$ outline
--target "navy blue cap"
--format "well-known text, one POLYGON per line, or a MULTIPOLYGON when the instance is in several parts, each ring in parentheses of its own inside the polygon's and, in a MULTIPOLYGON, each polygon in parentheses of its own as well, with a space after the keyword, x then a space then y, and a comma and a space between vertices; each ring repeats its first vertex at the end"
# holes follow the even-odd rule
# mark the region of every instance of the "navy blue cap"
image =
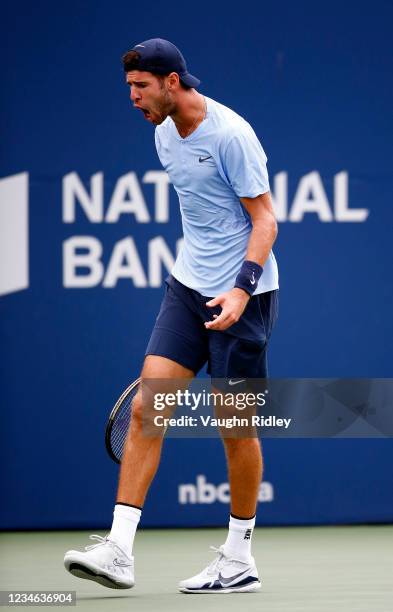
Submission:
POLYGON ((158 38, 154 38, 145 41, 132 47, 132 51, 136 51, 140 54, 140 58, 138 65, 135 69, 143 71, 153 72, 159 74, 167 74, 171 72, 177 72, 180 79, 185 85, 195 88, 200 85, 200 80, 195 77, 188 72, 185 60, 179 49, 172 43, 164 39, 158 38))

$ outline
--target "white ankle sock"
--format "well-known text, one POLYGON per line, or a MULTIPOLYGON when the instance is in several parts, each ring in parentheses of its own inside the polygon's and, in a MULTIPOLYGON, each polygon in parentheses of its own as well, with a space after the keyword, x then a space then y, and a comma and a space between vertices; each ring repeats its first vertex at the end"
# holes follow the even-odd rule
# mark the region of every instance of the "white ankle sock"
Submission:
POLYGON ((224 551, 225 555, 247 562, 251 560, 251 540, 253 531, 255 524, 255 516, 251 519, 243 519, 235 518, 230 514, 229 529, 227 539, 224 545, 224 551))
POLYGON ((132 551, 135 534, 141 515, 141 510, 137 508, 116 503, 113 515, 114 516, 109 538, 118 544, 123 551, 130 557, 132 556, 132 551))

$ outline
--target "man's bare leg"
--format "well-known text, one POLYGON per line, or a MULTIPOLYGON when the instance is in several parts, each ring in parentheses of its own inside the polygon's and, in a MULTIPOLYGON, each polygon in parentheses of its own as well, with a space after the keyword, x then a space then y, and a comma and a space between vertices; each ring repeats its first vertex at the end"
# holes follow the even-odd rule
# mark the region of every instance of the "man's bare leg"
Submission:
MULTIPOLYGON (((261 446, 257 436, 255 427, 249 426, 246 430, 242 425, 230 430, 231 436, 224 427, 219 428, 225 451, 231 498, 231 515, 246 518, 255 516, 259 489, 262 477, 263 466, 261 446)), ((220 418, 230 418, 239 415, 236 409, 236 402, 228 403, 223 401, 223 391, 213 387, 213 392, 216 396, 215 407, 215 417, 220 418)), ((244 415, 248 420, 255 413, 251 408, 244 415)), ((229 397, 237 397, 228 393, 229 397)))
MULTIPOLYGON (((141 514, 141 509, 151 482, 158 468, 163 437, 147 437, 142 430, 142 402, 148 401, 138 393, 133 402, 131 424, 123 454, 120 475, 117 500, 115 507, 113 522, 109 536, 105 539, 98 536, 92 536, 100 542, 82 551, 68 550, 64 558, 65 567, 72 574, 77 577, 94 581, 111 588, 131 588, 134 584, 134 560, 132 554, 133 542, 141 514)), ((157 356, 147 356, 141 374, 142 379, 168 379, 168 383, 174 379, 184 380, 184 386, 188 386, 188 381, 194 377, 194 373, 171 360, 157 356)))
MULTIPOLYGON (((117 503, 126 504, 142 508, 150 485, 155 475, 159 464, 163 439, 162 437, 145 437, 142 430, 142 394, 138 393, 133 402, 131 423, 122 458, 117 496, 117 503)), ((195 376, 194 372, 169 359, 149 354, 145 359, 141 377, 147 379, 191 379, 195 376)))
POLYGON ((227 462, 231 496, 231 515, 246 518, 255 517, 259 488, 262 477, 263 465, 261 448, 259 440, 256 438, 242 438, 238 439, 224 438, 224 444, 227 462))

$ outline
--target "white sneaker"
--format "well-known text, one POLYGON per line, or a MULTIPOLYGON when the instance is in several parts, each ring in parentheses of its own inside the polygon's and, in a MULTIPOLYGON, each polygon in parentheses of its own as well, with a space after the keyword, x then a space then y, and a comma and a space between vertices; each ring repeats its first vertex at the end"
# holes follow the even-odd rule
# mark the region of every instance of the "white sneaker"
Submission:
POLYGON ((224 547, 222 546, 218 548, 210 547, 219 554, 216 559, 206 568, 202 572, 191 578, 184 580, 179 583, 179 590, 184 593, 220 593, 243 592, 252 592, 259 591, 261 587, 255 562, 252 557, 249 563, 226 556, 223 551, 224 547))
POLYGON ((130 588, 134 586, 134 557, 129 558, 116 543, 112 541, 107 537, 104 538, 98 535, 91 535, 90 539, 98 541, 100 543, 84 547, 86 552, 73 550, 67 551, 64 558, 64 564, 66 569, 73 575, 77 577, 94 581, 109 588, 120 589, 130 588))

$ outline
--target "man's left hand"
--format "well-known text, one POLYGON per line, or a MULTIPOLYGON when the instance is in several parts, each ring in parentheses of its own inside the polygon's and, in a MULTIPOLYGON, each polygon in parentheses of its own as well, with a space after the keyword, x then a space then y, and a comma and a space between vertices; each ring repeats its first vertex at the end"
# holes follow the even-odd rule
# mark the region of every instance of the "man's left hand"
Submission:
POLYGON ((220 295, 207 302, 205 306, 212 307, 219 305, 222 307, 222 312, 218 315, 213 315, 214 321, 205 322, 205 328, 215 330, 225 330, 238 321, 245 309, 250 297, 243 289, 242 289, 236 287, 231 290, 220 295))

